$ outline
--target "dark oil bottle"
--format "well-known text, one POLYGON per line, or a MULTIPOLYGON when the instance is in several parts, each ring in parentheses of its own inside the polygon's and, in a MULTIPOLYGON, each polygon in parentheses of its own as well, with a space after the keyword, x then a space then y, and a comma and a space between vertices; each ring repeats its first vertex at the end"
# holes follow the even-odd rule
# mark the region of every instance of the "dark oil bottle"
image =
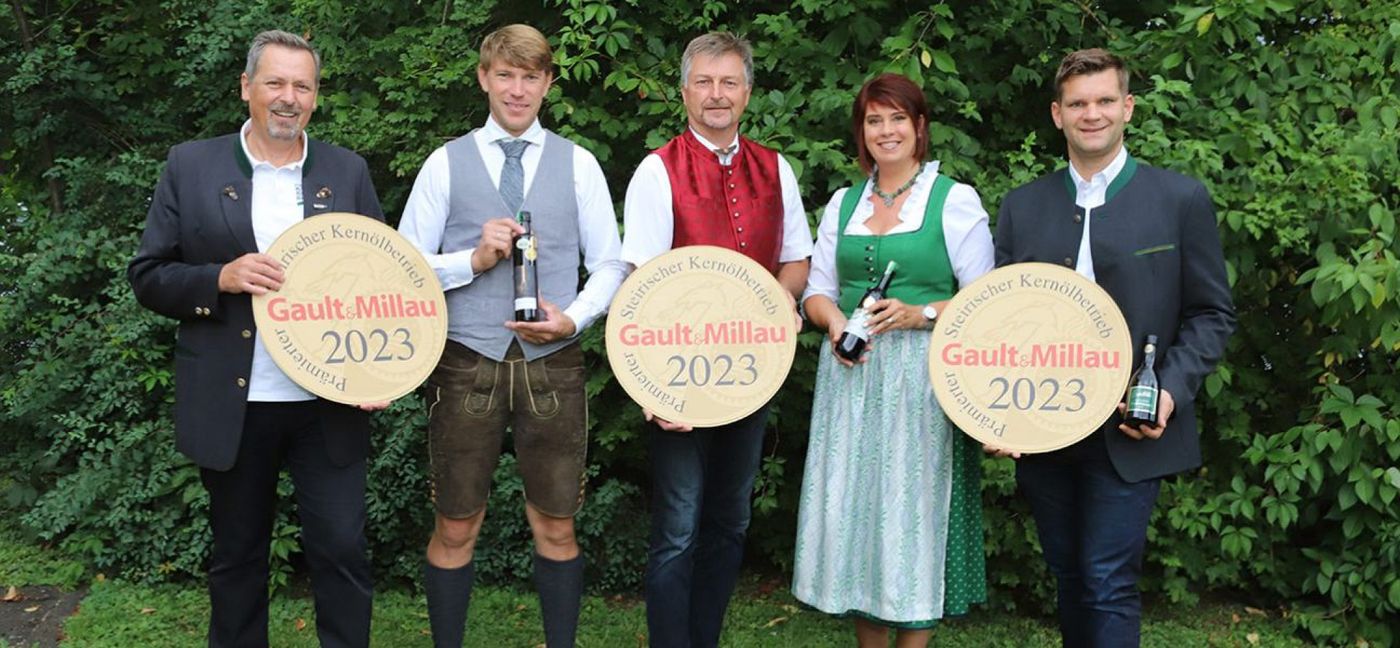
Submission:
POLYGON ((885 298, 897 266, 896 262, 890 261, 881 279, 865 293, 857 307, 849 319, 837 343, 835 352, 839 357, 853 362, 859 359, 866 347, 870 336, 868 322, 870 316, 869 309, 875 302, 885 298))
POLYGON ((513 237, 514 302, 515 322, 538 322, 541 318, 539 303, 537 272, 537 258, 538 254, 537 239, 533 232, 530 212, 520 212, 518 220, 525 231, 513 237))
POLYGON ((1148 335, 1144 351, 1144 360, 1141 367, 1130 381, 1126 402, 1125 422, 1129 425, 1155 427, 1158 422, 1159 382, 1154 369, 1157 339, 1156 335, 1148 335))

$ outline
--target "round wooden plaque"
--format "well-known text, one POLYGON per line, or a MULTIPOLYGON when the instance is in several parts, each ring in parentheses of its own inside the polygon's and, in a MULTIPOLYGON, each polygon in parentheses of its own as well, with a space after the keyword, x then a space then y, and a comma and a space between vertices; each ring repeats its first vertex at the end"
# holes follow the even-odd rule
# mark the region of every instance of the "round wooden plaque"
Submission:
POLYGON ((266 252, 284 266, 285 279, 280 290, 251 298, 259 336, 278 367, 300 386, 325 399, 347 404, 363 404, 392 400, 417 388, 435 368, 446 343, 447 321, 445 297, 436 275, 416 248, 393 229, 372 218, 346 213, 331 213, 307 218, 283 233, 266 252))
POLYGON ((985 444, 1023 453, 1047 452, 1068 446, 1092 434, 1113 415, 1125 392, 1131 371, 1132 341, 1125 320, 1112 298, 1095 283, 1069 269, 1046 263, 1021 263, 994 270, 960 291, 938 315, 928 357, 932 388, 942 408, 961 430, 985 444))
POLYGON ((797 324, 792 306, 781 285, 764 267, 738 252, 712 246, 689 246, 667 251, 633 272, 617 292, 607 318, 606 335, 607 358, 617 379, 632 400, 665 420, 697 427, 713 427, 736 421, 758 410, 773 397, 786 378, 795 355, 797 324))

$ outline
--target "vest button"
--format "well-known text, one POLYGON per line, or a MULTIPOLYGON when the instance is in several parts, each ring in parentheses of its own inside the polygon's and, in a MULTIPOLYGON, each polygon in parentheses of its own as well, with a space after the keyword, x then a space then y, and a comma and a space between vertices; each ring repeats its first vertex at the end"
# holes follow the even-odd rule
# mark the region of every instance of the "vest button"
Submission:
POLYGON ((247 381, 243 378, 238 378, 236 381, 237 386, 241 388, 246 387, 247 383, 247 381))
POLYGON ((734 212, 732 217, 736 219, 740 217, 740 213, 738 212, 734 212))
POLYGON ((745 229, 741 226, 740 226, 736 228, 736 230, 738 233, 742 233, 744 230, 745 229))
POLYGON ((1080 223, 1083 221, 1083 217, 1080 213, 1076 213, 1073 218, 1074 222, 1076 223, 1080 223))
POLYGON ((245 329, 241 331, 241 336, 245 339, 252 338, 252 333, 249 329, 245 329))
POLYGON ((731 198, 731 203, 737 203, 737 197, 733 198, 731 198))
POLYGON ((730 189, 735 189, 736 187, 737 186, 733 183, 730 183, 729 186, 730 189))
MULTIPOLYGON (((874 267, 872 266, 870 266, 866 268, 868 272, 874 272, 874 267)), ((874 279, 874 277, 872 274, 872 279, 874 279)))
POLYGON ((728 169, 726 172, 728 176, 729 175, 732 176, 733 172, 733 170, 732 169, 728 169))
POLYGON ((741 248, 745 248, 747 247, 746 242, 742 242, 742 240, 739 244, 740 249, 741 248))
POLYGON ((867 245, 865 249, 868 251, 873 251, 874 247, 873 245, 867 245))
POLYGON ((868 262, 872 262, 873 260, 874 259, 870 256, 866 256, 865 259, 868 262))
POLYGON ((1064 265, 1068 267, 1072 267, 1074 262, 1072 258, 1068 257, 1067 257, 1063 260, 1064 265))

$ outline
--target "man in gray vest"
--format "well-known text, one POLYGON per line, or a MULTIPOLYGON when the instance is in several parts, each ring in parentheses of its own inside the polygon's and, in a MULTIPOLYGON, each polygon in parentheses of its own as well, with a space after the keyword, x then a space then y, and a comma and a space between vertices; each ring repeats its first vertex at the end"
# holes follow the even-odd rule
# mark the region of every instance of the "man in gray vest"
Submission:
POLYGON ((506 427, 510 427, 526 497, 525 511, 535 540, 534 579, 539 596, 547 646, 560 648, 573 645, 583 585, 583 558, 576 542, 573 519, 582 504, 587 440, 586 378, 577 334, 603 314, 629 269, 619 260, 621 245, 610 195, 600 166, 592 154, 544 128, 536 118, 552 81, 552 55, 545 36, 530 26, 510 24, 485 37, 481 47, 477 79, 488 98, 490 115, 485 125, 435 150, 424 163, 405 208, 399 231, 423 251, 445 288, 449 315, 449 340, 439 365, 427 383, 430 459, 436 526, 428 545, 424 579, 435 646, 461 646, 474 575, 472 558, 506 427), (512 217, 522 210, 533 213, 542 322, 513 322, 512 237, 524 230, 512 217), (579 256, 590 276, 578 292, 579 256))

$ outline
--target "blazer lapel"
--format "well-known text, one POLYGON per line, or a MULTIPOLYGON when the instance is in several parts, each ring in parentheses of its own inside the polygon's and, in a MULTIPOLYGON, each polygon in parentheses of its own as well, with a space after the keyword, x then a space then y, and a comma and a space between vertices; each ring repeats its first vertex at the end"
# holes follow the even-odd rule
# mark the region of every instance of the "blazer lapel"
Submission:
POLYGON ((332 179, 322 172, 328 170, 322 165, 318 165, 316 152, 317 148, 314 141, 308 141, 308 147, 306 159, 302 169, 303 218, 309 217, 320 214, 338 211, 335 207, 337 196, 332 179))
POLYGON ((251 179, 241 177, 221 187, 218 199, 224 220, 234 238, 245 253, 258 251, 251 220, 251 210, 252 188, 251 179))

